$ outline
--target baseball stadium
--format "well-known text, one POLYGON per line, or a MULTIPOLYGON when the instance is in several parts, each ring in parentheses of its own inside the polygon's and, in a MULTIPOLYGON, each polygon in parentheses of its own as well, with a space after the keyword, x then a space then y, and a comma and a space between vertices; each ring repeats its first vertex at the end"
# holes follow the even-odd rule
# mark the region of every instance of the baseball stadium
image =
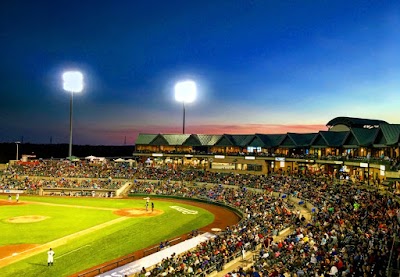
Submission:
POLYGON ((288 133, 279 135, 261 134, 244 135, 158 134, 139 134, 131 157, 109 158, 91 156, 62 159, 44 159, 28 157, 11 161, 2 167, 0 187, 1 194, 0 205, 0 276, 399 276, 400 262, 400 183, 400 125, 377 120, 339 117, 328 122, 329 131, 305 134, 288 133))

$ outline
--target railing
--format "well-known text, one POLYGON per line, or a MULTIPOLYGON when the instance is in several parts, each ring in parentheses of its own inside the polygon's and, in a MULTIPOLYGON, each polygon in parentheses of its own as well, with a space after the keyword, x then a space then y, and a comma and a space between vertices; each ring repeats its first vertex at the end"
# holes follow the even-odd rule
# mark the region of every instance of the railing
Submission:
MULTIPOLYGON (((155 246, 148 249, 144 250, 144 257, 159 251, 162 249, 158 246, 155 246)), ((166 247, 174 245, 182 241, 183 240, 182 237, 178 237, 178 238, 173 239, 169 241, 168 242, 168 246, 166 247)))
POLYGON ((391 277, 396 277, 400 276, 400 271, 399 269, 395 269, 391 268, 387 274, 389 274, 386 276, 391 277))
POLYGON ((97 275, 108 271, 129 263, 134 261, 135 259, 134 255, 132 255, 127 257, 126 257, 119 260, 89 271, 79 274, 78 277, 92 277, 97 275))
POLYGON ((400 276, 400 260, 398 257, 399 253, 397 253, 398 250, 400 246, 400 239, 394 233, 393 240, 389 256, 389 260, 387 268, 387 273, 386 271, 387 276, 400 276))
MULTIPOLYGON (((97 275, 111 270, 129 263, 135 261, 135 258, 133 254, 132 256, 126 257, 117 261, 108 264, 85 272, 78 275, 78 277, 92 277, 97 275)), ((144 257, 154 253, 160 251, 160 247, 159 246, 155 246, 148 249, 144 250, 143 255, 144 257)), ((178 237, 167 242, 169 246, 175 245, 184 240, 182 237, 178 237)), ((199 233, 203 233, 201 232, 199 231, 199 233)))
MULTIPOLYGON (((169 152, 167 151, 162 154, 169 155, 174 155, 178 156, 182 155, 187 154, 212 157, 215 155, 223 155, 227 157, 250 156, 262 157, 267 158, 284 157, 288 159, 321 160, 331 161, 358 162, 364 162, 366 163, 390 166, 392 165, 393 160, 385 158, 375 157, 370 157, 369 159, 365 156, 356 156, 352 157, 339 155, 340 156, 332 155, 327 155, 319 156, 316 154, 295 154, 295 155, 276 153, 267 153, 259 152, 255 153, 239 152, 221 153, 215 152, 183 152, 177 151, 169 152)), ((152 151, 137 151, 132 154, 148 154, 153 153, 152 151)), ((399 167, 400 165, 396 165, 399 167)))
POLYGON ((144 250, 143 255, 146 256, 150 255, 151 254, 159 251, 160 249, 160 247, 158 246, 154 246, 154 247, 144 250))
POLYGON ((211 266, 204 271, 193 276, 200 277, 204 277, 210 274, 215 271, 219 271, 223 270, 224 265, 241 256, 241 251, 238 251, 227 257, 226 260, 223 261, 223 264, 216 264, 211 266))
POLYGON ((195 275, 193 276, 198 277, 205 277, 212 273, 212 272, 217 271, 218 271, 217 269, 217 265, 212 265, 214 266, 211 266, 204 271, 200 273, 198 273, 195 275))

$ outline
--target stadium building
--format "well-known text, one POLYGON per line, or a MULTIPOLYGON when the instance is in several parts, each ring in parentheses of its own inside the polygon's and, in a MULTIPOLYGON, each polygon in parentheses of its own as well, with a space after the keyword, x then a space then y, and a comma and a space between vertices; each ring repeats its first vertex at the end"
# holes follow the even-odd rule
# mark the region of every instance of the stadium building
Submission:
POLYGON ((328 174, 336 178, 354 178, 362 181, 375 182, 400 178, 400 124, 390 124, 384 121, 367 119, 344 117, 337 117, 327 123, 328 131, 320 131, 316 133, 257 134, 245 134, 239 135, 225 134, 215 135, 193 134, 139 134, 135 144, 134 157, 148 166, 156 166, 174 168, 186 167, 201 168, 209 171, 260 174, 281 173, 304 173, 311 172, 315 173, 328 174))

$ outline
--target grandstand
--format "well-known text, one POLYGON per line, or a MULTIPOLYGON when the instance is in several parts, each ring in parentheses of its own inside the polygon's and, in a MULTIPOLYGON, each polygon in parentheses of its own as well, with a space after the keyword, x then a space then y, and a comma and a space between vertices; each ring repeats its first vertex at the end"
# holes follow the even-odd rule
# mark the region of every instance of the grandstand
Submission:
MULTIPOLYGON (((372 272, 379 276, 388 276, 398 270, 399 242, 397 237, 400 220, 400 206, 397 197, 383 186, 369 186, 359 181, 353 183, 348 180, 333 179, 328 176, 311 174, 312 172, 292 174, 286 173, 265 175, 222 173, 192 169, 178 170, 140 164, 134 172, 120 170, 118 174, 132 173, 131 182, 122 183, 129 187, 130 195, 174 196, 190 199, 200 199, 210 204, 229 205, 243 213, 243 220, 238 224, 221 232, 217 232, 215 237, 193 249, 164 258, 168 266, 157 260, 153 266, 129 273, 150 276, 176 276, 192 272, 196 276, 214 275, 229 270, 275 274, 313 274, 317 272, 329 273, 336 270, 343 276, 363 276, 372 272), (243 248, 246 253, 246 268, 240 260, 243 248), (201 259, 188 259, 198 255, 194 253, 202 253, 201 259), (313 253, 317 260, 311 260, 313 253), (303 219, 304 212, 309 215, 303 219), (267 238, 276 238, 272 242, 267 238), (278 236, 285 232, 286 236, 278 236), (362 253, 369 255, 361 257, 362 253)), ((10 184, 8 188, 17 188, 34 194, 47 180, 45 174, 54 174, 58 164, 42 162, 38 169, 26 168, 19 165, 11 166, 5 170, 3 177, 10 184), (23 177, 22 181, 15 176, 23 176, 28 172, 34 172, 39 175, 36 180, 31 176, 23 177)), ((92 168, 87 164, 83 165, 70 162, 74 167, 61 166, 63 174, 79 176, 78 172, 98 175, 104 168, 92 168)), ((76 178, 63 178, 74 185, 85 186, 93 184, 87 180, 83 182, 76 182, 76 178)), ((109 177, 117 171, 107 170, 109 177)), ((54 188, 62 189, 57 183, 54 188)), ((109 169, 116 165, 109 164, 109 169)), ((105 179, 106 185, 109 179, 105 179)))

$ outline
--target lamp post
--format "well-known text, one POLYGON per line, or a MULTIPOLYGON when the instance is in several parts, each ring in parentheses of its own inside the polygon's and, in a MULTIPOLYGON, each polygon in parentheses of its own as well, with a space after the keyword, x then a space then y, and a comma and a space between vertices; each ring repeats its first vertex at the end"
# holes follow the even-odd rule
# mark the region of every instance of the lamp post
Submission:
POLYGON ((62 76, 63 80, 63 87, 65 91, 67 91, 71 93, 70 98, 70 117, 69 115, 70 120, 69 133, 70 131, 69 138, 69 148, 68 157, 72 157, 72 136, 73 108, 73 94, 81 92, 83 89, 83 75, 81 72, 77 71, 66 71, 68 72, 64 72, 62 76))
POLYGON ((370 184, 370 158, 371 156, 369 152, 367 155, 367 159, 368 167, 367 165, 368 169, 368 178, 367 183, 369 188, 370 184))
POLYGON ((174 91, 175 89, 175 100, 183 103, 183 134, 185 134, 185 103, 190 103, 194 101, 196 97, 197 89, 195 81, 187 80, 186 81, 178 82, 175 86, 174 91))
POLYGON ((16 161, 18 161, 19 153, 19 147, 20 141, 17 141, 15 142, 16 146, 16 161))

